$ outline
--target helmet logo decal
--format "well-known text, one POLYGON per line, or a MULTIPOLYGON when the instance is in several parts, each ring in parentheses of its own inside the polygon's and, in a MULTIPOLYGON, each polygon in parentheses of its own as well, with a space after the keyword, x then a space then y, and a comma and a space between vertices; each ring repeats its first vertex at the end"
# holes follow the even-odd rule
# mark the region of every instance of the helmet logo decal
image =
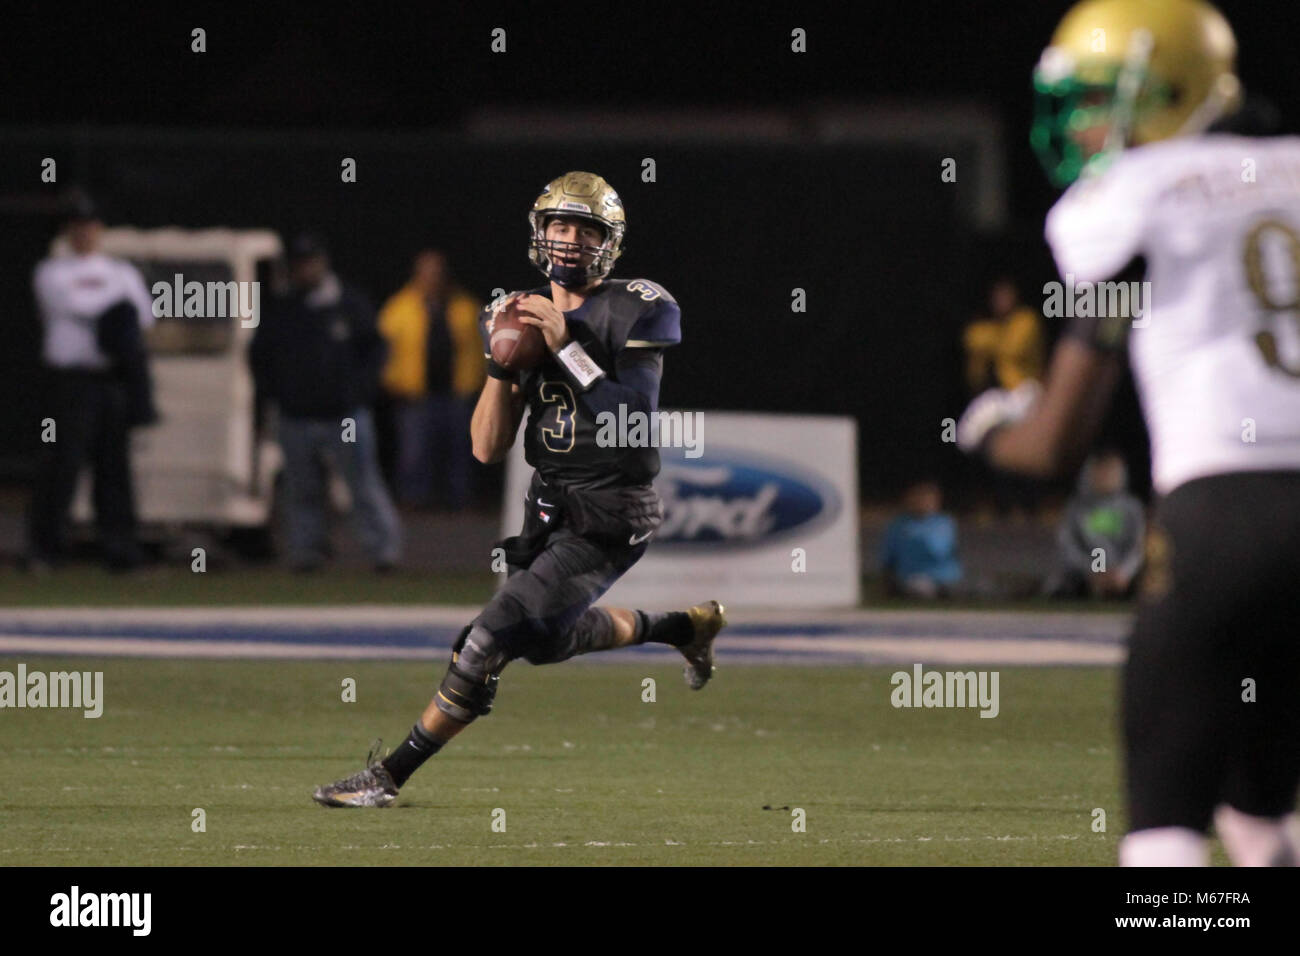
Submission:
POLYGON ((582 287, 607 277, 623 251, 622 244, 626 228, 626 217, 619 196, 601 176, 585 172, 570 172, 551 181, 535 201, 528 217, 531 228, 529 259, 548 279, 567 287, 582 287), (583 218, 599 226, 603 236, 599 244, 555 240, 547 238, 547 223, 566 214, 583 218))

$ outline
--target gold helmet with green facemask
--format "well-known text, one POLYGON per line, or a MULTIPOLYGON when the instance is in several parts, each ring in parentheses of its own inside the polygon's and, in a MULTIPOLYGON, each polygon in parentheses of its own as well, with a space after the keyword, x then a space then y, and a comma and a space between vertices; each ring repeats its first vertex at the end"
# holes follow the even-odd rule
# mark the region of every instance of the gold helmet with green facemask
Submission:
POLYGON ((1240 105, 1240 84, 1235 74, 1236 41, 1230 26, 1216 8, 1201 0, 1083 0, 1066 13, 1033 72, 1037 108, 1030 141, 1054 184, 1065 187, 1086 170, 1101 170, 1118 151, 1128 147, 1201 132, 1240 105), (1089 129, 1106 129, 1103 146, 1084 146, 1089 129))

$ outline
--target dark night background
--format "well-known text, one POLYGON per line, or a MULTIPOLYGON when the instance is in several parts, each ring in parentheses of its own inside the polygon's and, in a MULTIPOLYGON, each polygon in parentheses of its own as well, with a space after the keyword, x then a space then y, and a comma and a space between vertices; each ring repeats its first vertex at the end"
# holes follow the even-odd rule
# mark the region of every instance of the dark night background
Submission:
MULTIPOLYGON (((447 248, 461 280, 484 298, 494 286, 527 287, 540 279, 525 258, 525 212, 544 182, 568 168, 590 168, 605 175, 622 194, 629 213, 628 251, 615 274, 648 276, 666 285, 683 304, 685 343, 669 356, 662 401, 690 407, 852 414, 859 419, 863 495, 885 497, 917 473, 935 472, 960 489, 970 468, 938 438, 941 418, 962 411, 959 330, 980 306, 988 279, 1003 271, 1018 276, 1032 305, 1053 271, 1040 231, 1054 195, 1029 148, 1030 70, 1068 3, 948 1, 825 6, 743 6, 548 5, 514 9, 488 3, 421 7, 419 15, 332 7, 282 13, 270 8, 165 11, 51 8, 9 14, 0 42, 7 94, 0 98, 0 223, 5 224, 0 311, 10 346, 0 358, 0 439, 5 472, 17 475, 35 443, 30 382, 38 342, 28 279, 54 228, 47 203, 55 188, 38 182, 41 157, 58 156, 60 181, 86 181, 105 204, 108 224, 320 228, 332 241, 337 269, 381 301, 404 279, 411 251, 429 241, 447 248), (857 105, 938 111, 959 105, 1000 124, 1008 218, 997 230, 980 229, 963 211, 972 183, 968 145, 862 145, 803 142, 663 141, 653 117, 774 110, 797 126, 823 109, 857 105), (487 141, 466 134, 474 119, 491 109, 647 113, 641 134, 610 139, 596 123, 567 141, 487 141), (358 158, 358 183, 339 182, 340 157, 358 158), (939 181, 944 156, 958 158, 958 183, 939 181), (190 29, 206 28, 208 53, 190 53, 190 29), (808 53, 790 53, 790 30, 807 29, 808 53), (507 29, 508 53, 489 52, 492 28, 507 29), (808 312, 791 314, 790 289, 807 289, 808 312), (657 160, 657 183, 640 182, 641 158, 657 160)), ((1269 96, 1295 129, 1300 95, 1294 48, 1300 16, 1295 4, 1223 3, 1242 49, 1239 70, 1247 89, 1269 96)), ((1141 427, 1130 391, 1122 395, 1109 427, 1143 473, 1141 427)))

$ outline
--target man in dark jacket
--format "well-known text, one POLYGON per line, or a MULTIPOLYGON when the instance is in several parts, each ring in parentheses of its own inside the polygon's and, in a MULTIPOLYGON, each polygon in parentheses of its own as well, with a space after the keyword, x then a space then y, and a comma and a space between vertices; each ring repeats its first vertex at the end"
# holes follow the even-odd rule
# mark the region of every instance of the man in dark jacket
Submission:
POLYGON ((335 462, 349 486, 358 535, 377 570, 393 568, 401 554, 401 530, 398 516, 381 478, 372 412, 387 348, 377 329, 374 310, 362 294, 339 280, 332 270, 326 247, 319 237, 302 234, 291 243, 289 251, 291 294, 273 306, 260 324, 250 349, 250 361, 260 395, 279 407, 279 441, 284 454, 290 563, 296 570, 313 570, 322 565, 328 552, 327 487, 326 457, 335 462))

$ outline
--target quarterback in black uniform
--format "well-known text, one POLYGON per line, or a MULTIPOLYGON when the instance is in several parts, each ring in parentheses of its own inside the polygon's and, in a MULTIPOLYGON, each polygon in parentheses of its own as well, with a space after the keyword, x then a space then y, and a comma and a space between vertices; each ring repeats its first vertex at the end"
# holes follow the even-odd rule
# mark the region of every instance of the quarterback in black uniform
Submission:
POLYGON ((621 199, 601 176, 573 171, 550 182, 530 211, 530 259, 549 280, 549 286, 510 295, 484 310, 481 322, 490 373, 470 422, 474 455, 485 464, 502 460, 513 443, 526 409, 525 454, 535 472, 526 500, 526 518, 520 534, 503 542, 509 577, 480 615, 461 632, 440 687, 402 745, 384 759, 372 752, 365 770, 315 791, 314 800, 327 806, 389 806, 412 773, 473 720, 490 712, 500 673, 512 659, 522 658, 534 664, 559 662, 579 654, 649 642, 673 645, 684 655, 687 685, 699 690, 713 674, 713 641, 726 622, 722 605, 714 600, 670 614, 593 605, 643 555, 662 518, 662 503, 650 483, 660 468, 655 447, 621 447, 598 441, 597 416, 603 412, 656 413, 665 348, 680 342, 680 310, 670 294, 652 281, 607 279, 621 250, 626 224, 621 199), (487 345, 497 310, 516 297, 524 313, 522 321, 540 329, 550 353, 533 369, 517 375, 492 362, 487 345))

